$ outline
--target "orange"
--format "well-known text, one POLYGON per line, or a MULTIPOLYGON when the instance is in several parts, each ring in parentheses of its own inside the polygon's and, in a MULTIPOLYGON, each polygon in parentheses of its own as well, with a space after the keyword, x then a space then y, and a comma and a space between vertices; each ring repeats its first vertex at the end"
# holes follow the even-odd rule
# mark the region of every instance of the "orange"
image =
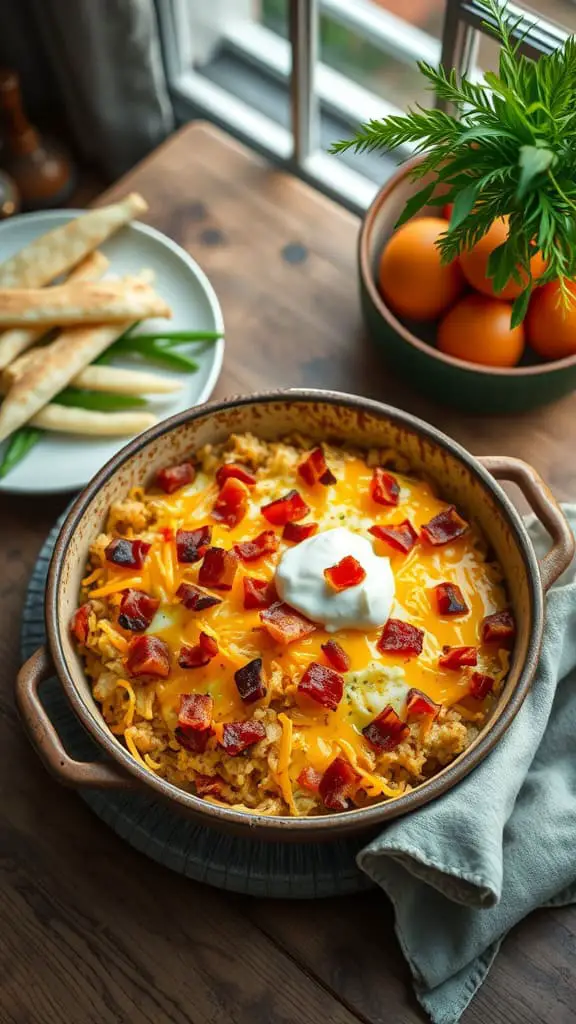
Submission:
POLYGON ((525 341, 525 334, 523 324, 513 329, 510 325, 512 307, 510 303, 476 294, 469 294, 460 300, 446 315, 439 326, 437 340, 438 347, 441 352, 473 363, 498 367, 511 367, 517 364, 523 353, 525 341))
POLYGON ((535 289, 532 295, 525 323, 527 339, 532 348, 543 358, 551 360, 559 359, 576 353, 576 283, 567 281, 567 286, 573 298, 574 306, 565 309, 562 305, 558 281, 553 281, 535 289))
MULTIPOLYGON (((494 221, 486 234, 469 250, 462 252, 459 257, 462 270, 470 285, 483 294, 505 300, 514 299, 521 294, 523 287, 511 278, 499 293, 494 290, 492 279, 487 277, 488 260, 493 250, 506 241, 508 236, 509 226, 508 217, 503 217, 494 221)), ((537 253, 531 258, 531 271, 534 279, 539 278, 547 267, 541 254, 537 253)), ((527 275, 523 273, 523 278, 527 282, 527 275)))
POLYGON ((381 256, 378 279, 381 293, 391 308, 397 315, 414 320, 432 320, 438 318, 458 297, 464 289, 464 280, 457 262, 446 265, 441 264, 440 253, 435 243, 439 236, 448 229, 448 222, 442 218, 423 217, 413 219, 399 229, 389 240, 381 256))

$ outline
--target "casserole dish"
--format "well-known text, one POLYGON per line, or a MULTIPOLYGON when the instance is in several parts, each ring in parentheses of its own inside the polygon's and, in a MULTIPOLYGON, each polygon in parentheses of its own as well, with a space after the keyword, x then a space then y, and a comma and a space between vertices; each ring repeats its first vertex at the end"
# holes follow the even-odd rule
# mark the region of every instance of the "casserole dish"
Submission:
POLYGON ((543 628, 545 591, 567 566, 573 554, 573 537, 560 509, 534 470, 519 460, 493 457, 478 460, 437 430, 406 413, 359 397, 327 392, 298 390, 236 398, 173 417, 136 439, 106 465, 74 503, 59 534, 49 573, 46 604, 48 649, 37 652, 22 669, 17 680, 17 702, 30 737, 46 764, 62 781, 75 787, 145 788, 149 795, 170 800, 173 809, 193 815, 199 822, 254 837, 312 842, 372 829, 445 793, 481 761, 513 720, 531 684, 536 667, 543 628), (267 817, 209 803, 146 770, 106 727, 68 630, 75 609, 91 542, 102 531, 110 505, 126 495, 133 486, 147 484, 161 467, 176 463, 203 445, 221 443, 233 433, 248 433, 271 441, 299 432, 315 440, 343 441, 356 446, 392 448, 408 461, 412 472, 430 479, 444 499, 451 501, 483 531, 504 571, 518 630, 509 673, 493 713, 472 744, 455 760, 429 780, 397 799, 358 809, 314 817, 267 817), (39 691, 42 680, 55 672, 76 715, 102 751, 103 760, 90 764, 74 762, 66 753, 40 702, 39 691), (520 517, 495 477, 517 482, 552 538, 551 550, 539 564, 520 517))

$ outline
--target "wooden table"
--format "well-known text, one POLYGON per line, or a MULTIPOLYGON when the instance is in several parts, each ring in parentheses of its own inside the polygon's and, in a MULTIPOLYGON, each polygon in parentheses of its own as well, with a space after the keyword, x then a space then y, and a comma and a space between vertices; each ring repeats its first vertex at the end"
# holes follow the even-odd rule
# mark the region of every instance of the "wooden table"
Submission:
MULTIPOLYGON (((68 498, 0 498, 0 795, 0 1024, 285 1024, 355 1024, 406 1024, 423 1019, 410 990, 409 973, 394 938, 391 906, 380 893, 315 903, 264 902, 229 895, 182 879, 134 852, 94 817, 78 797, 49 779, 23 735, 13 707, 12 686, 18 663, 18 633, 25 586, 42 542, 68 498)), ((207 271, 222 302, 227 330, 227 352, 217 397, 269 387, 307 385, 359 392, 420 413, 478 453, 508 453, 529 459, 563 498, 576 493, 572 437, 576 397, 530 415, 508 419, 468 418, 423 402, 397 381, 372 350, 360 323, 355 264, 357 219, 293 178, 276 170, 216 130, 198 124, 184 129, 106 194, 102 202, 137 188, 150 202, 149 222, 183 244, 207 271)), ((484 987, 464 1017, 465 1024, 565 1024, 576 1019, 574 1004, 576 915, 575 909, 536 912, 510 935, 484 987)))

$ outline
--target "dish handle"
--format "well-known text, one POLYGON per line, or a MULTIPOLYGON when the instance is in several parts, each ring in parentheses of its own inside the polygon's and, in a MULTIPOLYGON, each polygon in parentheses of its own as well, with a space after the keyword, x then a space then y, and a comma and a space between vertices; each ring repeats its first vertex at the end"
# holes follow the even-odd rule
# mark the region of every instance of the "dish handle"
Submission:
POLYGON ((575 545, 574 537, 567 519, 544 481, 532 466, 517 458, 505 456, 484 456, 477 459, 495 478, 513 482, 519 487, 537 517, 552 539, 552 547, 539 562, 540 573, 543 590, 547 591, 569 565, 574 555, 575 545))
POLYGON ((136 785, 136 781, 125 775, 113 764, 104 762, 84 762, 75 760, 66 752, 57 731, 40 699, 39 690, 43 682, 54 675, 54 667, 46 647, 40 647, 25 663, 19 671, 16 682, 16 703, 29 738, 45 766, 62 783, 73 788, 131 788, 136 785))

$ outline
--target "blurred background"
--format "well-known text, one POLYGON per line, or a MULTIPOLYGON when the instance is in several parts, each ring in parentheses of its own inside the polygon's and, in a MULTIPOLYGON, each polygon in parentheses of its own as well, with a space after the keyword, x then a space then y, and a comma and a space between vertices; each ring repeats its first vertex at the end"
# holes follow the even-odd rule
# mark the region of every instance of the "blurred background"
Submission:
MULTIPOLYGON (((434 105, 435 97, 424 89, 416 61, 438 64, 443 54, 460 65, 465 56, 477 72, 497 67, 498 46, 483 29, 480 0, 209 0, 1 0, 0 11, 0 167, 12 173, 24 190, 23 207, 58 204, 67 189, 23 182, 32 165, 55 172, 53 144, 67 151, 70 163, 69 192, 73 178, 89 191, 114 180, 166 138, 178 125, 199 117, 213 121, 272 159, 286 166, 359 213, 366 208, 377 188, 407 153, 328 156, 330 142, 350 134, 360 121, 402 111, 410 104, 434 105), (39 127, 38 149, 31 157, 33 139, 24 123, 39 127), (1 69, 18 79, 19 102, 15 103, 14 78, 2 78, 1 69)), ((509 4, 512 14, 526 12, 530 56, 549 50, 576 28, 575 0, 532 0, 531 4, 509 4)))

